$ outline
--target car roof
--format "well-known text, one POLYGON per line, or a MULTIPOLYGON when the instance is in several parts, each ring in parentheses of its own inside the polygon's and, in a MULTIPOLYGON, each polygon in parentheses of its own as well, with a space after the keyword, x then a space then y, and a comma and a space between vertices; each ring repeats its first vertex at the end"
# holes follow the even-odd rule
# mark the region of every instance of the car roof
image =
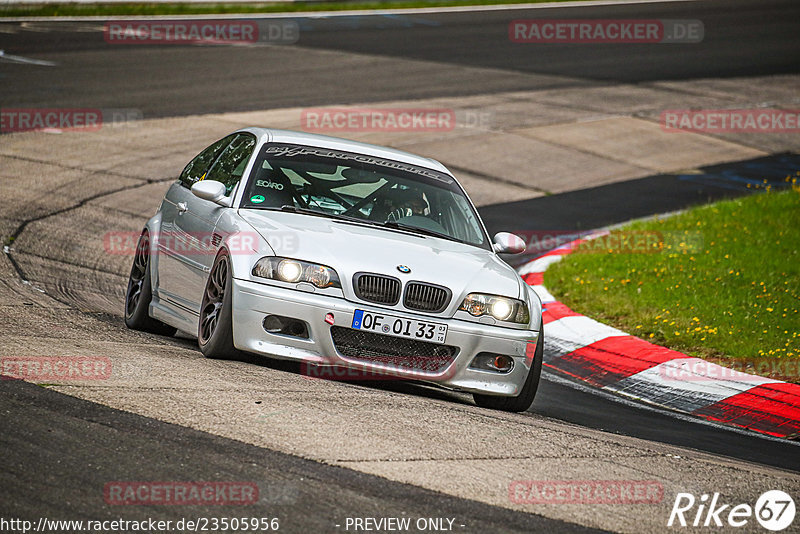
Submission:
POLYGON ((451 172, 441 163, 433 159, 420 156, 399 150, 341 138, 295 131, 257 127, 250 127, 239 130, 250 132, 265 141, 304 145, 346 151, 394 160, 440 171, 452 176, 451 172))

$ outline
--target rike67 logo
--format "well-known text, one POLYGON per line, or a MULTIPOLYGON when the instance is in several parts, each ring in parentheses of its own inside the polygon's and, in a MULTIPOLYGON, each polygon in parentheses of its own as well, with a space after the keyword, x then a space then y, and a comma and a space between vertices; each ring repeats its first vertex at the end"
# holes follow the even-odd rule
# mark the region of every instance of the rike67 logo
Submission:
POLYGON ((757 500, 754 506, 744 503, 735 505, 722 503, 720 499, 720 494, 716 492, 712 495, 704 494, 698 499, 691 493, 678 493, 667 523, 668 527, 676 526, 711 527, 746 527, 754 517, 762 528, 772 531, 783 531, 794 523, 796 512, 795 502, 789 494, 779 490, 771 490, 762 494, 757 500))

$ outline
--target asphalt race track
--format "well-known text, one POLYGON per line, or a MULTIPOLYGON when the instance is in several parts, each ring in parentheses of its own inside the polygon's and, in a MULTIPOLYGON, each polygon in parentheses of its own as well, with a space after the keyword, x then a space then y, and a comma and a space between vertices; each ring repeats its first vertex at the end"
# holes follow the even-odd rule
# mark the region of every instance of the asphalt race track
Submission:
MULTIPOLYGON (((474 532, 592 532, 574 525, 453 497, 342 468, 330 466, 208 434, 119 411, 56 393, 16 380, 4 386, 0 409, 4 415, 4 425, 17 431, 3 433, 4 463, 2 482, 3 513, 24 517, 64 518, 64 503, 69 502, 73 518, 98 519, 141 519, 141 512, 131 507, 121 512, 114 510, 98 517, 97 487, 121 475, 126 480, 180 479, 203 480, 213 477, 228 480, 259 480, 260 503, 247 511, 251 517, 291 517, 291 522, 283 527, 298 532, 329 531, 334 524, 344 524, 345 517, 377 516, 456 517, 474 532), (75 465, 82 466, 84 475, 75 478, 75 465), (41 448, 47 442, 58 442, 57 448, 41 448), (61 485, 64 479, 72 479, 72 485, 61 485)), ((204 515, 201 506, 191 507, 163 507, 147 513, 152 519, 176 521, 185 516, 204 515)))
POLYGON ((146 118, 195 114, 478 94, 529 89, 565 89, 578 86, 752 75, 796 73, 800 52, 796 37, 800 19, 800 6, 790 0, 716 0, 693 2, 689 16, 682 2, 546 10, 548 18, 582 17, 591 18, 700 19, 707 35, 700 47, 687 43, 656 47, 644 45, 555 45, 533 49, 508 42, 508 22, 513 19, 538 17, 543 12, 514 11, 298 19, 301 34, 297 45, 238 48, 168 46, 164 47, 109 46, 103 39, 101 21, 64 24, 28 22, 29 32, 9 29, 0 34, 0 50, 22 56, 59 53, 58 69, 3 63, 3 106, 64 106, 138 109, 146 118))
MULTIPOLYGON (((0 217, 2 235, 16 237, 19 249, 1 259, 0 326, 9 337, 0 344, 0 354, 68 354, 116 350, 124 377, 102 388, 44 388, 16 381, 0 381, 0 466, 0 517, 84 519, 209 516, 226 513, 199 507, 112 507, 102 502, 102 486, 112 480, 258 480, 262 499, 242 516, 280 516, 282 530, 293 532, 341 532, 346 517, 453 517, 460 532, 579 532, 590 529, 657 532, 664 528, 675 491, 729 491, 733 498, 753 499, 782 480, 796 496, 800 481, 799 445, 709 425, 597 394, 547 374, 529 414, 499 415, 475 407, 468 396, 405 383, 351 384, 303 380, 292 365, 259 360, 221 364, 204 360, 192 341, 128 332, 121 323, 121 299, 129 258, 107 258, 75 236, 108 230, 110 216, 136 229, 152 213, 173 171, 203 145, 208 133, 190 130, 196 115, 437 98, 474 98, 515 92, 667 88, 678 96, 697 80, 798 75, 800 59, 800 4, 793 0, 714 0, 526 10, 296 18, 302 34, 297 44, 276 46, 111 46, 103 40, 102 21, 0 22, 0 48, 5 54, 54 63, 50 66, 0 58, 0 108, 91 108, 135 110, 144 120, 187 121, 181 132, 194 142, 158 157, 142 151, 143 168, 120 157, 121 171, 104 165, 101 152, 91 161, 74 158, 66 135, 34 138, 42 153, 14 153, 8 137, 0 134, 1 179, 24 180, 1 186, 11 209, 0 217), (517 478, 546 461, 549 478, 658 478, 674 472, 661 506, 642 524, 641 511, 611 507, 541 508, 508 504, 508 477, 492 461, 518 461, 517 478), (508 42, 510 19, 544 17, 551 18, 700 19, 706 31, 702 45, 555 45, 534 49, 508 42), (24 182, 40 183, 28 170, 40 164, 75 187, 45 202, 27 197, 24 182)), ((800 168, 799 156, 779 143, 756 147, 770 155, 705 166, 690 173, 663 172, 596 185, 575 183, 567 190, 482 204, 480 210, 490 232, 507 229, 583 230, 748 193, 735 178, 771 169, 800 168)), ((128 139, 134 149, 168 136, 137 129, 128 139)), ((593 113, 610 102, 576 102, 593 113)))

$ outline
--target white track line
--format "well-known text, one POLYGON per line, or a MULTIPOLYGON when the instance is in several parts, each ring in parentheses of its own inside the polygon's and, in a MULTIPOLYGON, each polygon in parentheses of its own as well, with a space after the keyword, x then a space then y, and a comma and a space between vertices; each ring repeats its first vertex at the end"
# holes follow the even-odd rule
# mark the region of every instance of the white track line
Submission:
POLYGON ((20 56, 15 55, 5 54, 4 50, 0 50, 0 62, 7 62, 27 64, 46 66, 56 66, 56 63, 48 61, 42 60, 31 59, 20 56))

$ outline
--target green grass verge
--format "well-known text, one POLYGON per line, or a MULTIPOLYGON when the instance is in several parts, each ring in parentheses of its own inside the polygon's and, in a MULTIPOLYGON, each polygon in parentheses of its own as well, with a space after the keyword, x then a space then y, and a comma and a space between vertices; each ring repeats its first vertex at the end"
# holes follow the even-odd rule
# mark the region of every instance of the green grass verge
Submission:
POLYGON ((556 298, 575 310, 649 341, 695 356, 712 360, 739 369, 799 383, 800 338, 800 188, 795 184, 793 189, 781 192, 767 192, 695 208, 669 218, 633 223, 598 241, 591 241, 546 271, 544 283, 556 298), (636 245, 649 247, 651 253, 633 253, 636 245), (617 244, 628 238, 627 248, 617 244))
POLYGON ((228 4, 169 3, 69 4, 39 4, 18 5, 7 4, 0 8, 0 17, 45 17, 120 16, 239 14, 283 13, 325 11, 391 9, 510 4, 556 2, 562 2, 570 0, 439 0, 427 1, 399 0, 397 1, 367 1, 363 2, 331 1, 307 1, 272 3, 242 3, 228 4))

